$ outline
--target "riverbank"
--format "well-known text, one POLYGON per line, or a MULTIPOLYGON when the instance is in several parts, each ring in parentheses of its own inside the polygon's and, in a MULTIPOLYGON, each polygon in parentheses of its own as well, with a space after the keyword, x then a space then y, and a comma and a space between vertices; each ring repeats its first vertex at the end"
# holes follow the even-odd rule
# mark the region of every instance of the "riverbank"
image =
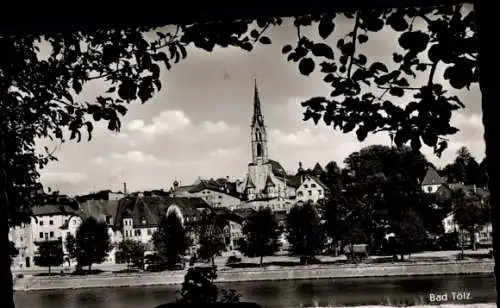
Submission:
MULTIPOLYGON (((370 264, 325 266, 320 265, 312 266, 299 266, 291 268, 268 267, 261 269, 218 269, 217 283, 235 282, 276 280, 321 279, 376 277, 417 276, 446 275, 485 274, 493 273, 494 261, 464 261, 462 262, 447 262, 392 264, 370 264)), ((118 287, 166 285, 172 285, 181 284, 184 279, 185 271, 171 271, 156 273, 137 273, 121 274, 105 273, 89 276, 27 276, 14 280, 14 291, 21 291, 65 289, 118 287)))
MULTIPOLYGON (((489 303, 485 304, 455 304, 433 305, 421 305, 411 306, 411 308, 491 308, 496 307, 496 304, 492 303, 489 303)), ((398 308, 398 306, 385 306, 382 305, 378 306, 358 306, 355 308, 398 308)), ((351 307, 341 307, 332 306, 328 307, 323 307, 326 308, 353 308, 351 307)), ((318 306, 314 307, 309 307, 312 308, 323 308, 318 306)))

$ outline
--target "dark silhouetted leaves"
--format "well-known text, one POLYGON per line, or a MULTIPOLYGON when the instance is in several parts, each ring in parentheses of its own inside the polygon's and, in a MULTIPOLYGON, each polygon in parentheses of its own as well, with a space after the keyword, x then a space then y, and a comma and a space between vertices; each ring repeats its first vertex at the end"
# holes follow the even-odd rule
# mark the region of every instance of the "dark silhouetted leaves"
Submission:
POLYGON ((398 14, 392 14, 387 20, 387 24, 389 24, 394 31, 401 32, 407 30, 409 26, 408 22, 406 21, 404 17, 398 14))
POLYGON ((315 65, 314 61, 310 58, 303 58, 299 63, 299 70, 302 75, 307 76, 308 76, 314 71, 315 65))
POLYGON ((359 34, 361 35, 358 35, 358 39, 359 43, 363 44, 364 43, 368 41, 368 36, 363 34, 359 34))
POLYGON ((82 84, 77 80, 73 80, 72 86, 74 91, 75 91, 76 94, 80 94, 83 89, 82 84))
POLYGON ((282 53, 285 54, 289 53, 292 49, 292 46, 290 45, 285 45, 282 49, 282 53))
POLYGON ((318 57, 324 57, 328 59, 332 59, 334 58, 334 54, 332 48, 327 45, 323 43, 318 43, 313 45, 311 50, 313 54, 314 55, 318 57))
POLYGON ((356 130, 356 134, 359 141, 364 141, 366 139, 368 132, 366 128, 362 126, 361 126, 356 130))
POLYGON ((320 21, 318 28, 318 31, 321 38, 325 39, 329 37, 334 30, 335 26, 332 17, 328 15, 325 15, 320 21))
POLYGON ((389 92, 390 94, 397 97, 401 97, 404 96, 404 90, 402 88, 396 87, 394 87, 389 90, 389 92))
POLYGON ((435 134, 429 133, 425 133, 423 134, 422 135, 422 139, 424 143, 428 146, 433 147, 435 146, 438 140, 437 136, 435 134))
POLYGON ((399 42, 400 46, 404 49, 410 50, 411 52, 418 53, 426 50, 428 44, 430 39, 429 35, 421 31, 415 31, 411 32, 406 32, 400 35, 399 42))
POLYGON ((375 62, 370 66, 370 70, 373 71, 378 72, 380 71, 386 73, 388 72, 388 69, 386 65, 380 62, 375 62))
POLYGON ((263 44, 271 44, 271 42, 270 38, 266 36, 263 36, 259 38, 259 42, 263 44))

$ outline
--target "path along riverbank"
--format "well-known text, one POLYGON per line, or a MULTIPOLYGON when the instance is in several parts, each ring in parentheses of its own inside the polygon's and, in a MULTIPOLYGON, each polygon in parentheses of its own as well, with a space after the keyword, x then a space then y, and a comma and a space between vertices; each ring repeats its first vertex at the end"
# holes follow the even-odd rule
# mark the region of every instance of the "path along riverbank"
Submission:
MULTIPOLYGON (((318 265, 287 267, 277 267, 269 266, 262 269, 258 268, 246 269, 219 269, 217 282, 237 282, 271 280, 316 279, 355 278, 366 277, 382 277, 432 275, 454 275, 477 274, 488 274, 493 273, 494 261, 454 261, 452 262, 425 262, 400 264, 318 265)), ((85 276, 27 276, 14 280, 14 291, 21 291, 65 289, 117 287, 164 285, 181 284, 184 279, 185 271, 169 271, 156 273, 131 273, 125 274, 107 273, 85 276)))

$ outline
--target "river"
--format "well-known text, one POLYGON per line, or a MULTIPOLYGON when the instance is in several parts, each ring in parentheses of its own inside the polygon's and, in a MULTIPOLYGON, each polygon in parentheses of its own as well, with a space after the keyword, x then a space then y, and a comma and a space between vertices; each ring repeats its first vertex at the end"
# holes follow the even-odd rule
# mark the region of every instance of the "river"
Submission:
MULTIPOLYGON (((233 288, 242 294, 242 300, 258 302, 265 307, 272 308, 311 306, 317 303, 322 306, 333 305, 349 306, 385 304, 389 302, 393 305, 400 305, 404 303, 411 303, 416 300, 418 304, 429 303, 429 294, 448 294, 448 303, 457 302, 464 303, 491 303, 495 301, 494 280, 494 275, 471 275, 469 276, 451 276, 376 278, 324 280, 304 280, 288 281, 248 282, 225 284, 219 284, 224 288, 233 288), (470 292, 470 299, 459 301, 452 301, 452 292, 470 292)), ((174 300, 178 296, 176 292, 181 286, 155 286, 151 287, 107 288, 42 291, 16 292, 15 297, 17 307, 24 308, 89 308, 152 308, 160 304, 174 300)))

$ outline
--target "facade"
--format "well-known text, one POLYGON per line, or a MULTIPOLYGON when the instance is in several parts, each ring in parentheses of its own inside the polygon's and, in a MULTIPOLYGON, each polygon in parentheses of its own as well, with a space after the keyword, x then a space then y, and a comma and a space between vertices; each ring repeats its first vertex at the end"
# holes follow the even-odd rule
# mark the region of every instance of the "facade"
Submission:
POLYGON ((175 181, 172 188, 172 197, 190 197, 201 198, 213 208, 233 208, 239 205, 241 201, 238 193, 236 190, 236 183, 232 182, 227 179, 222 178, 214 180, 215 179, 203 179, 199 178, 191 186, 179 186, 179 182, 175 181))
POLYGON ((430 166, 428 168, 425 176, 421 183, 421 187, 424 192, 427 193, 436 193, 440 187, 447 183, 446 182, 438 173, 434 167, 430 166))
POLYGON ((18 251, 18 255, 13 258, 12 262, 12 266, 20 268, 30 268, 33 264, 34 249, 33 238, 33 233, 31 228, 31 224, 23 224, 19 226, 11 227, 9 231, 9 240, 13 242, 15 247, 18 251))
POLYGON ((269 158, 268 151, 268 144, 267 131, 263 116, 261 109, 261 103, 256 83, 254 91, 253 114, 251 124, 251 155, 252 159, 248 166, 248 171, 246 177, 237 185, 238 192, 242 194, 243 198, 247 201, 268 200, 278 198, 287 199, 295 197, 295 190, 300 184, 297 177, 288 175, 280 163, 269 158))
POLYGON ((297 201, 317 203, 320 199, 321 200, 325 199, 328 191, 328 187, 320 181, 317 177, 310 175, 303 175, 301 181, 301 183, 296 192, 296 199, 297 201))
POLYGON ((172 212, 176 213, 185 226, 197 222, 201 217, 203 211, 210 210, 209 206, 202 198, 188 197, 145 196, 141 195, 129 196, 118 201, 116 216, 113 226, 116 244, 126 239, 137 241, 142 243, 149 247, 152 247, 152 240, 153 234, 157 231, 161 218, 172 212))

